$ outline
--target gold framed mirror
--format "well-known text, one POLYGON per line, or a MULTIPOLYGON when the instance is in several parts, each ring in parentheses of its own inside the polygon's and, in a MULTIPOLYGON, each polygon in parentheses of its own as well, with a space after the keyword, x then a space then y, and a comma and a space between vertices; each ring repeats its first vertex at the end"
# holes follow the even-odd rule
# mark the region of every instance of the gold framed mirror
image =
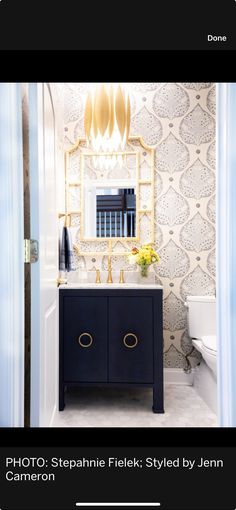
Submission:
POLYGON ((133 246, 139 246, 154 243, 154 149, 146 145, 141 137, 131 135, 123 152, 103 153, 97 153, 90 150, 85 139, 79 139, 76 144, 65 152, 65 211, 59 215, 67 217, 67 223, 71 228, 74 248, 79 256, 92 255, 105 255, 113 253, 123 256, 129 252, 133 246))

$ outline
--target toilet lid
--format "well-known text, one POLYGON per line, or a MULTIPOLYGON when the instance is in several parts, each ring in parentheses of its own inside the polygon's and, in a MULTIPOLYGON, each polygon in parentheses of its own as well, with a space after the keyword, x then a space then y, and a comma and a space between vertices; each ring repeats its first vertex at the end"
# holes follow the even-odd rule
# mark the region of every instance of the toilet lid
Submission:
POLYGON ((202 343, 206 348, 215 352, 217 352, 217 347, 216 336, 203 336, 202 339, 202 343))

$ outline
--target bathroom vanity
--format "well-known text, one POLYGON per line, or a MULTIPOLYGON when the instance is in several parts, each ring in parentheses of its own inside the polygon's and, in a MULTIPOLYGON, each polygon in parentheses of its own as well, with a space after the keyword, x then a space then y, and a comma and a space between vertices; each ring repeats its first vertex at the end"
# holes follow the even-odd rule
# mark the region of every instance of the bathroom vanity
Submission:
POLYGON ((162 287, 157 285, 113 284, 86 284, 84 285, 61 285, 59 289, 60 315, 60 354, 59 385, 59 409, 63 411, 65 404, 65 388, 72 386, 149 387, 153 387, 153 413, 164 413, 163 404, 163 335, 162 312, 162 287))

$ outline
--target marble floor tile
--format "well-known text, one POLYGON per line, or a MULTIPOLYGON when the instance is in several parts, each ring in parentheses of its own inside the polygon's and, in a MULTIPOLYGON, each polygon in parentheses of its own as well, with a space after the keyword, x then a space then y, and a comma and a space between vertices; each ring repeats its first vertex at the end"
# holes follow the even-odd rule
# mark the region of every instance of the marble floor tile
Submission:
POLYGON ((171 385, 165 385, 165 414, 154 414, 152 411, 152 389, 129 389, 125 390, 121 389, 102 388, 74 388, 67 391, 66 398, 66 406, 63 412, 57 412, 53 426, 58 427, 217 427, 217 417, 209 408, 197 393, 193 386, 171 385))

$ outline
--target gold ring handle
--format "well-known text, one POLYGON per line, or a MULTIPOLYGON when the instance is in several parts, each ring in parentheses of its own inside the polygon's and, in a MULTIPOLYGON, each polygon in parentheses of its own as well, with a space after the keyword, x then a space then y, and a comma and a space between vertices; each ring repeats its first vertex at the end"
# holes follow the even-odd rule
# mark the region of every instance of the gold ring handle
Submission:
POLYGON ((126 347, 131 349, 136 347, 138 343, 138 339, 136 335, 133 333, 128 333, 124 336, 123 341, 123 342, 125 346, 126 347), (126 340, 127 338, 128 337, 133 337, 135 341, 134 342, 132 345, 129 345, 126 340))
POLYGON ((92 335, 86 332, 83 332, 78 338, 77 340, 80 346, 84 348, 87 348, 91 346, 93 342, 93 338, 92 335), (89 337, 89 343, 85 344, 82 341, 82 339, 84 336, 89 337))

